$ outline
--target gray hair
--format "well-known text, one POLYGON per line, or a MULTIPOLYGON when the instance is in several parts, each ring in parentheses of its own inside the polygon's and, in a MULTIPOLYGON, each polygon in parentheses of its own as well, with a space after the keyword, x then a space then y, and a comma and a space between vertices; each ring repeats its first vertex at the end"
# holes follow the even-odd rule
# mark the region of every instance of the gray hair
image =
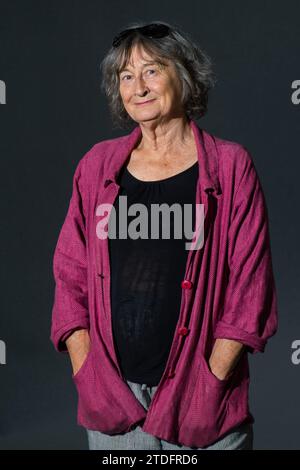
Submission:
MULTIPOLYGON (((118 47, 111 47, 100 65, 102 76, 101 88, 107 97, 110 112, 114 124, 123 128, 135 123, 124 107, 119 90, 119 72, 128 64, 133 46, 137 44, 153 57, 160 65, 166 65, 163 58, 173 61, 182 85, 181 103, 187 116, 194 119, 200 118, 207 112, 208 92, 216 83, 216 77, 212 69, 212 62, 208 55, 197 45, 193 41, 187 33, 183 33, 177 25, 173 26, 165 22, 159 21, 158 23, 166 25, 171 29, 170 34, 161 38, 144 37, 139 31, 135 31, 124 39, 118 47)), ((129 24, 126 29, 132 29, 150 24, 143 22, 135 22, 129 24)))

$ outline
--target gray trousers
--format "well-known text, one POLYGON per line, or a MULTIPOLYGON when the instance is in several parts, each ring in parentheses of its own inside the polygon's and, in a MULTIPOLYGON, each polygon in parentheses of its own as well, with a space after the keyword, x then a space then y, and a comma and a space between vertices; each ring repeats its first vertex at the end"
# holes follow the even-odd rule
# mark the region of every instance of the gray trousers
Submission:
MULTIPOLYGON (((134 429, 124 434, 111 436, 97 431, 87 429, 89 450, 180 450, 203 450, 203 448, 194 449, 181 445, 176 445, 156 437, 143 431, 139 425, 134 429)), ((253 450, 253 428, 252 424, 247 423, 235 429, 224 437, 210 446, 204 448, 206 450, 253 450)), ((139 384, 126 380, 132 391, 143 406, 147 409, 158 386, 147 386, 147 384, 139 384)))

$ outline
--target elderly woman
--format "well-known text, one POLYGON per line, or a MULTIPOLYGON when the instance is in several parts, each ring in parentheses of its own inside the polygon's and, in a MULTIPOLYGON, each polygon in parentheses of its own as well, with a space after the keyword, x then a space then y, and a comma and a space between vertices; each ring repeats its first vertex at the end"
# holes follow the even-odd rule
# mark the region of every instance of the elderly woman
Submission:
POLYGON ((248 353, 263 352, 267 341, 277 331, 277 299, 272 267, 267 211, 263 191, 251 156, 244 146, 212 135, 200 128, 194 121, 206 113, 208 92, 214 82, 210 59, 187 35, 165 22, 134 24, 116 36, 102 64, 103 84, 114 120, 124 125, 137 124, 129 134, 96 143, 81 159, 74 174, 72 195, 67 215, 60 233, 54 255, 55 297, 53 308, 51 338, 57 351, 69 353, 73 369, 73 377, 78 393, 78 423, 87 429, 89 449, 253 449, 253 416, 249 411, 248 398, 249 376, 248 353), (167 230, 167 237, 162 235, 152 209, 157 206, 167 208, 177 207, 191 229, 191 237, 182 234, 182 218, 170 218, 170 211, 162 212, 162 227, 167 230), (187 239, 198 243, 187 248, 187 239))

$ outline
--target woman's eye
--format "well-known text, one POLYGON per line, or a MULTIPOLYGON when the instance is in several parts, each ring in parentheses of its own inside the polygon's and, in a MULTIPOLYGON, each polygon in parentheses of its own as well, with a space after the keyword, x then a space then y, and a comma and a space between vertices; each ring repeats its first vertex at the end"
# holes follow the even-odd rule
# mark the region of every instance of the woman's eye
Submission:
MULTIPOLYGON (((130 79, 131 77, 131 75, 130 75, 126 74, 128 75, 123 75, 121 78, 122 81, 128 81, 127 78, 130 79)), ((148 73, 149 71, 151 76, 153 71, 154 74, 157 71, 154 69, 149 69, 145 72, 148 73)))

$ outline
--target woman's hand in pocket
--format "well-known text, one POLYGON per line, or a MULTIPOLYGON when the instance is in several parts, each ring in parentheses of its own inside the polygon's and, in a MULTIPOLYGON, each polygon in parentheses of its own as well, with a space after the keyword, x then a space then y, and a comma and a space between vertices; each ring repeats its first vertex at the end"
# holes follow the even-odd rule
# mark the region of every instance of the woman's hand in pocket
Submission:
POLYGON ((66 339, 66 343, 69 353, 72 365, 73 371, 73 375, 77 374, 84 362, 89 352, 90 348, 90 338, 89 333, 87 329, 80 329, 75 331, 66 339))
POLYGON ((230 377, 233 373, 237 363, 245 350, 245 346, 241 343, 235 340, 217 338, 214 344, 213 350, 211 355, 209 359, 209 367, 211 372, 220 380, 224 380, 230 377))

